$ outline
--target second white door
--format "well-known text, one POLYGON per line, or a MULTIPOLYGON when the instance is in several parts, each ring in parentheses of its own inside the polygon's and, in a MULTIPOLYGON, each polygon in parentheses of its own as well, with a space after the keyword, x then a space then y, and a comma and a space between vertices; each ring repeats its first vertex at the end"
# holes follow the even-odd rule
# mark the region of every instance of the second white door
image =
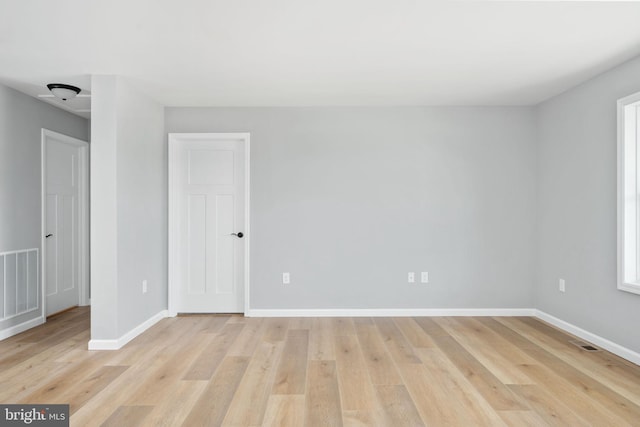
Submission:
POLYGON ((86 200, 84 196, 86 181, 86 159, 87 143, 67 136, 43 129, 42 140, 44 198, 44 272, 46 304, 46 315, 50 315, 80 304, 80 290, 84 283, 84 259, 83 255, 84 223, 84 204, 86 200))
POLYGON ((173 265, 176 288, 172 295, 177 301, 172 301, 173 311, 180 312, 203 313, 244 312, 244 246, 246 241, 245 218, 245 156, 248 137, 244 135, 222 134, 170 134, 170 160, 171 210, 173 214, 171 223, 174 248, 173 265))

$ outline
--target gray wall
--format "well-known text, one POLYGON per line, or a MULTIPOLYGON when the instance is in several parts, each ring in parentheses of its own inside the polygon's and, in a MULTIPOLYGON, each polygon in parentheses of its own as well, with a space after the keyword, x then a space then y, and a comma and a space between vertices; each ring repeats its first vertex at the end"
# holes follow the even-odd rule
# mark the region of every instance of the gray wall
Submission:
POLYGON ((91 130, 90 182, 91 186, 90 212, 91 240, 91 340, 118 339, 118 284, 117 193, 117 79, 112 76, 92 76, 92 94, 91 107, 92 111, 91 130))
POLYGON ((251 132, 251 309, 353 308, 454 308, 533 307, 535 156, 535 119, 533 109, 520 107, 482 108, 166 108, 166 132, 251 132), (430 284, 406 284, 408 271, 429 271, 430 284), (281 285, 281 272, 291 272, 292 285, 281 285))
MULTIPOLYGON (((88 140, 88 121, 0 84, 0 252, 33 248, 40 248, 41 238, 41 129, 44 128, 84 140, 88 140)), ((42 313, 31 314, 14 318, 0 323, 0 329, 26 321, 30 318, 38 316, 42 313)))
POLYGON ((118 335, 121 336, 159 312, 167 308, 167 162, 164 129, 164 107, 152 101, 119 79, 118 84, 117 139, 117 228, 118 250, 117 254, 118 272, 118 335), (142 280, 148 280, 148 293, 142 294, 142 280))
POLYGON ((166 183, 167 169, 164 130, 164 108, 136 91, 122 77, 92 76, 92 209, 91 213, 92 229, 92 340, 116 340, 154 315, 167 308, 167 222, 166 183), (148 280, 148 293, 142 294, 142 280, 148 280))
POLYGON ((637 328, 640 323, 640 296, 617 290, 616 277, 616 100, 640 90, 640 57, 624 64, 538 106, 537 110, 538 132, 538 209, 537 218, 538 230, 536 298, 536 307, 557 317, 640 353, 640 335, 637 328), (558 278, 566 279, 566 294, 558 291, 558 278))
POLYGON ((91 183, 92 197, 91 201, 92 251, 91 267, 92 285, 91 340, 113 340, 121 337, 154 315, 167 308, 167 166, 164 130, 164 108, 138 92, 119 76, 92 76, 92 130, 91 183), (148 280, 148 293, 142 294, 142 280, 148 280))

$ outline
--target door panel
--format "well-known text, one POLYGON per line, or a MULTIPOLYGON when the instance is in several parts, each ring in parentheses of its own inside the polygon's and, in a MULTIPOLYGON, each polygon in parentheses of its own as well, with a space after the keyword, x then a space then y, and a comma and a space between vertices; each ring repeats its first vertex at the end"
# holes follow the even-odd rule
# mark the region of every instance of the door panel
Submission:
POLYGON ((75 201, 75 196, 71 195, 64 195, 62 198, 62 204, 61 208, 62 212, 60 216, 62 226, 59 232, 59 241, 61 246, 57 252, 61 255, 60 264, 62 277, 61 284, 62 291, 72 291, 76 289, 76 282, 74 261, 75 261, 76 220, 75 215, 76 210, 75 201))
POLYGON ((47 297, 57 293, 58 285, 57 265, 58 252, 56 249, 57 235, 59 234, 57 226, 58 196, 47 194, 46 199, 46 226, 45 231, 46 235, 52 234, 52 236, 45 239, 46 263, 45 267, 46 281, 46 288, 45 293, 47 297))
POLYGON ((216 229, 217 233, 216 240, 216 263, 217 268, 216 291, 220 294, 232 294, 235 290, 235 274, 235 267, 234 263, 235 259, 235 253, 234 248, 237 238, 231 235, 235 230, 234 223, 234 206, 235 204, 233 195, 216 195, 216 229))
POLYGON ((171 161, 176 162, 175 193, 177 220, 177 295, 176 307, 178 312, 243 312, 244 288, 240 284, 244 283, 244 240, 231 234, 243 231, 244 219, 244 138, 208 138, 185 139, 176 143, 175 158, 171 161))
POLYGON ((45 314, 49 315, 79 304, 78 274, 79 223, 79 208, 78 204, 79 190, 76 178, 79 172, 79 165, 80 147, 66 143, 53 137, 47 137, 45 148, 46 152, 46 193, 45 202, 46 224, 45 235, 52 235, 45 239, 45 263, 47 309, 45 314))
POLYGON ((234 177, 233 170, 234 166, 233 151, 229 150, 196 149, 188 151, 189 161, 188 167, 189 185, 233 185, 234 177))
POLYGON ((188 234, 187 239, 188 281, 188 291, 189 295, 202 295, 206 293, 206 270, 207 272, 206 259, 207 248, 206 239, 206 195, 195 194, 197 195, 187 195, 188 203, 188 215, 187 220, 188 234))

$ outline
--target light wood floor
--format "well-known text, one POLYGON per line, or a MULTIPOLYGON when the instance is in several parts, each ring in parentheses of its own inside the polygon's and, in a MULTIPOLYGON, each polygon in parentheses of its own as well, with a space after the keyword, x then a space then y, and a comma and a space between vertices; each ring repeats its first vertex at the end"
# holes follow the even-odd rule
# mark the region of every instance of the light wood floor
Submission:
POLYGON ((533 318, 246 318, 239 316, 190 316, 165 319, 119 351, 86 351, 89 334, 89 311, 83 307, 52 318, 46 325, 0 342, 0 403, 70 403, 71 426, 153 426, 157 425, 294 426, 471 426, 494 425, 527 426, 611 426, 640 425, 640 368, 607 352, 586 352, 568 342, 573 338, 533 318))

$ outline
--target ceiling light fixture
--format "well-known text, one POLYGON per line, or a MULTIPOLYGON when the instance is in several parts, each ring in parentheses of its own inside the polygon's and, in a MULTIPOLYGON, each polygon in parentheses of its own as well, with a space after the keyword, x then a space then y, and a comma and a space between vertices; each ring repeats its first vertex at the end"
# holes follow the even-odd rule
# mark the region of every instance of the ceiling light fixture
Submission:
POLYGON ((51 91, 53 95, 65 101, 66 101, 75 97, 80 93, 81 89, 75 86, 65 84, 57 83, 50 83, 52 84, 47 84, 47 88, 51 91))

